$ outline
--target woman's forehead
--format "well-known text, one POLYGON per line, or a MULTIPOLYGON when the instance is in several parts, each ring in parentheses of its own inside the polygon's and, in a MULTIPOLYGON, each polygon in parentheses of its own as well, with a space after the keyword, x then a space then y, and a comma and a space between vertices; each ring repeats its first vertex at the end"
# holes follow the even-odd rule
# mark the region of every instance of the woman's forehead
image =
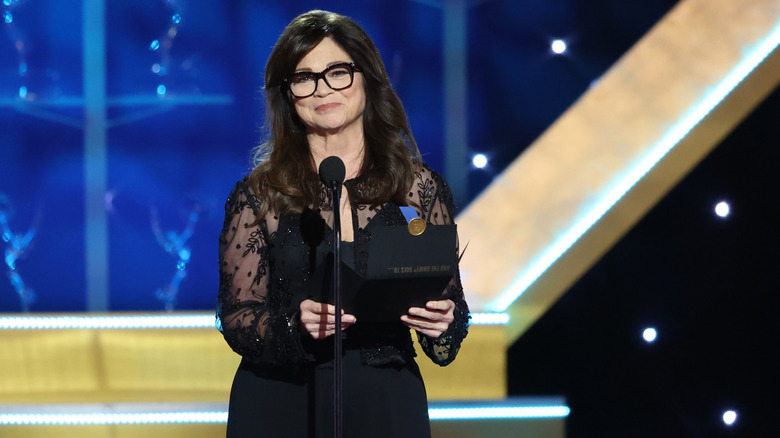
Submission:
POLYGON ((353 61, 344 49, 331 37, 326 37, 307 53, 298 63, 296 67, 296 71, 306 70, 313 71, 320 71, 334 64, 341 62, 351 62, 353 61))

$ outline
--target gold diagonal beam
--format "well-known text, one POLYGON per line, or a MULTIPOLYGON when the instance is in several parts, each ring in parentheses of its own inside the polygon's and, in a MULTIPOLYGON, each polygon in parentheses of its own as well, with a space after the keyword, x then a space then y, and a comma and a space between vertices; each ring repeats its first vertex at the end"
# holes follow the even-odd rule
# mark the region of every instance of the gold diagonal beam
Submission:
POLYGON ((780 78, 780 56, 775 49, 780 41, 780 4, 779 0, 683 0, 605 74, 603 78, 565 113, 475 201, 458 218, 461 241, 470 243, 462 262, 463 280, 473 307, 478 310, 507 310, 512 317, 506 340, 511 343, 538 319, 567 289, 684 176, 776 86, 780 78))

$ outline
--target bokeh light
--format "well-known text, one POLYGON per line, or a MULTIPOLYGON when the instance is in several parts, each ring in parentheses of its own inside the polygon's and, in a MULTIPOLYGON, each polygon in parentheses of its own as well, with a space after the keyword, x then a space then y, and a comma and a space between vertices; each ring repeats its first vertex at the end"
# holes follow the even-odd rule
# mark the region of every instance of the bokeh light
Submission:
POLYGON ((657 336, 657 332, 655 328, 649 327, 644 330, 642 336, 644 340, 648 343, 652 343, 656 340, 657 336))
POLYGON ((567 45, 565 41, 560 39, 555 39, 551 44, 551 49, 554 53, 558 54, 562 54, 566 51, 567 47, 567 45))
POLYGON ((483 154, 479 153, 474 155, 472 159, 472 163, 475 168, 477 168, 481 169, 486 167, 488 163, 488 157, 483 154))
POLYGON ((723 218, 727 217, 730 213, 730 207, 728 203, 724 201, 720 201, 715 207, 715 212, 719 217, 723 218))
POLYGON ((728 410, 723 413, 722 418, 723 422, 728 426, 733 426, 737 419, 737 412, 732 410, 728 410))

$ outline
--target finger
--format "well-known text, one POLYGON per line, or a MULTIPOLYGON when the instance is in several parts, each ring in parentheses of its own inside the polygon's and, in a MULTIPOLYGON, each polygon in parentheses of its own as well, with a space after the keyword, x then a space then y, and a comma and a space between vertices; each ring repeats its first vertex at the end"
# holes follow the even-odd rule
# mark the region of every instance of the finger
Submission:
POLYGON ((308 299, 301 302, 300 307, 302 311, 307 311, 313 313, 318 313, 316 314, 322 313, 322 308, 323 304, 310 299, 308 299))
POLYGON ((443 321, 439 321, 426 318, 421 318, 405 315, 400 318, 405 324, 411 328, 420 329, 431 329, 440 330, 444 331, 449 325, 449 323, 443 321))
POLYGON ((302 301, 300 306, 302 311, 308 311, 317 314, 331 314, 335 315, 335 306, 326 303, 322 303, 309 299, 302 301))
POLYGON ((446 332, 447 325, 437 324, 433 324, 414 318, 412 318, 404 315, 401 319, 403 324, 410 328, 430 337, 436 338, 440 337, 442 333, 446 332))
MULTIPOLYGON (((319 321, 319 317, 307 321, 302 320, 304 329, 313 337, 316 339, 322 339, 335 333, 335 317, 328 317, 334 321, 325 322, 319 321)), ((342 319, 341 330, 345 330, 356 322, 356 318, 352 315, 347 315, 349 316, 342 319)))
POLYGON ((314 339, 323 339, 334 334, 336 332, 333 330, 319 330, 314 332, 310 333, 314 339))
POLYGON ((330 304, 324 303, 319 303, 320 305, 317 313, 331 315, 335 315, 335 306, 330 304))
POLYGON ((450 309, 455 307, 454 302, 448 299, 446 300, 442 300, 428 301, 426 304, 426 308, 430 310, 434 310, 447 311, 450 309))
MULTIPOLYGON (((326 324, 335 325, 336 321, 336 314, 318 314, 308 313, 301 315, 300 319, 303 323, 318 324, 326 324)), ((356 322, 356 318, 354 315, 346 314, 347 315, 342 315, 341 320, 342 324, 346 323, 353 324, 356 322)))
POLYGON ((421 308, 409 308, 408 314, 416 317, 421 318, 432 321, 443 321, 448 323, 452 321, 454 318, 450 312, 441 310, 429 310, 421 308))

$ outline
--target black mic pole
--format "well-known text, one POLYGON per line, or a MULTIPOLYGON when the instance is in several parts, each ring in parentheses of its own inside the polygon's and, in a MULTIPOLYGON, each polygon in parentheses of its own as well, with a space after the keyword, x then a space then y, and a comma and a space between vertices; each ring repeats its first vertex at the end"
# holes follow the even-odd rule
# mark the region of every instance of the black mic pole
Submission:
POLYGON ((341 314, 342 307, 341 302, 341 233, 340 210, 340 190, 345 178, 345 167, 341 159, 335 156, 331 156, 322 161, 319 168, 320 177, 331 190, 332 196, 332 208, 334 219, 333 233, 334 245, 334 258, 333 277, 335 317, 334 352, 334 438, 341 438, 343 429, 342 421, 343 417, 342 410, 342 370, 343 366, 342 349, 341 314))

